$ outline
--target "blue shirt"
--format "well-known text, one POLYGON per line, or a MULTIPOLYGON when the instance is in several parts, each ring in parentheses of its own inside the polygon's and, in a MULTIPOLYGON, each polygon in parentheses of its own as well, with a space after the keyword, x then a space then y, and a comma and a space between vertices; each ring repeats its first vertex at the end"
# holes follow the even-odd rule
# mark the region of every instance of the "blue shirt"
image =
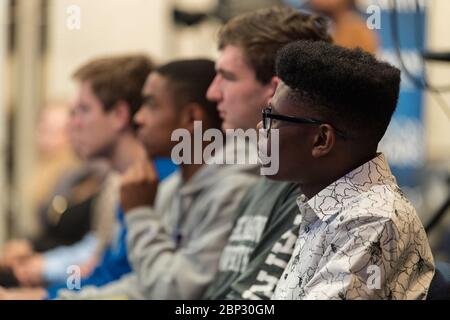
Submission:
MULTIPOLYGON (((101 260, 90 276, 81 280, 80 289, 81 289, 85 286, 102 286, 119 279, 124 275, 132 271, 128 261, 126 242, 127 231, 123 212, 119 206, 116 213, 116 218, 119 224, 119 231, 116 236, 116 238, 111 245, 106 248, 101 260)), ((153 161, 161 181, 177 170, 177 166, 169 159, 157 159, 153 161)), ((57 292, 61 289, 67 289, 67 284, 65 283, 47 287, 48 294, 46 299, 53 299, 57 297, 57 292)), ((74 290, 79 290, 75 288, 74 290)))
POLYGON ((92 257, 98 245, 98 238, 91 232, 90 232, 84 236, 82 240, 70 246, 61 246, 51 250, 47 251, 43 254, 44 259, 43 276, 45 282, 50 284, 63 282, 67 277, 66 270, 68 266, 86 262, 92 257))

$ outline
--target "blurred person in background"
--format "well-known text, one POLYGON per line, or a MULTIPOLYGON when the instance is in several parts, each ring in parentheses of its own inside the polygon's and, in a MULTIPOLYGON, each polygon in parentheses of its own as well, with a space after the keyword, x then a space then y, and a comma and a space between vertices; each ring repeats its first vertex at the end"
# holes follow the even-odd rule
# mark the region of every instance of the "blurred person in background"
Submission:
MULTIPOLYGON (((208 91, 208 98, 218 103, 218 109, 223 120, 223 129, 253 129, 261 119, 262 109, 267 106, 274 93, 279 80, 275 73, 275 61, 278 50, 288 43, 302 39, 331 42, 325 17, 315 14, 311 14, 287 7, 276 6, 241 15, 229 21, 219 32, 218 46, 221 52, 216 63, 216 76, 208 91)), ((230 237, 220 259, 218 274, 204 295, 203 299, 270 299, 277 282, 289 260, 295 241, 297 224, 295 220, 298 210, 295 200, 300 193, 297 183, 273 181, 262 176, 246 195, 236 211, 236 221, 230 237)))
POLYGON ((78 158, 74 151, 74 147, 70 140, 70 128, 68 131, 69 111, 69 106, 65 103, 52 103, 42 109, 38 122, 36 135, 37 157, 37 162, 35 166, 35 174, 29 186, 29 197, 33 199, 33 206, 37 212, 48 200, 48 197, 55 188, 57 181, 64 173, 73 169, 79 165, 78 158))
POLYGON ((328 16, 332 20, 331 32, 335 44, 349 48, 359 48, 373 54, 377 53, 379 42, 376 33, 368 28, 365 21, 358 13, 355 8, 355 0, 309 0, 308 3, 312 10, 322 13, 328 16))
POLYGON ((160 183, 154 168, 150 163, 144 161, 131 168, 122 178, 121 199, 129 232, 127 237, 128 255, 134 272, 104 287, 86 287, 78 293, 71 290, 60 290, 58 298, 69 299, 198 299, 216 275, 218 261, 233 224, 235 210, 241 199, 257 178, 257 164, 229 164, 224 162, 236 153, 239 157, 246 154, 248 144, 238 136, 239 143, 221 143, 221 121, 214 102, 206 100, 206 92, 215 75, 214 63, 206 59, 177 60, 162 66, 151 73, 143 89, 144 103, 134 118, 139 128, 139 137, 146 147, 149 158, 169 156, 179 143, 171 138, 176 129, 190 135, 188 140, 183 139, 183 144, 195 149, 193 153, 183 148, 183 155, 190 159, 180 164, 180 171, 160 183), (201 131, 214 128, 219 137, 215 136, 214 146, 219 142, 214 154, 207 155, 212 145, 207 141, 197 141, 197 123, 201 121, 201 131), (196 152, 203 157, 202 161, 194 161, 196 152))
POLYGON ((261 9, 276 6, 286 5, 295 8, 306 8, 328 16, 332 21, 331 31, 334 42, 339 45, 350 48, 354 48, 358 47, 368 52, 375 54, 378 51, 379 43, 376 32, 368 28, 364 19, 358 12, 356 6, 356 0, 250 0, 243 1, 237 0, 222 0, 216 2, 215 6, 211 9, 205 12, 195 11, 187 11, 177 7, 173 8, 173 20, 177 25, 186 26, 194 26, 208 19, 213 18, 217 19, 225 24, 234 17, 261 9))
POLYGON ((20 239, 10 240, 4 247, 1 254, 0 285, 8 287, 22 284, 19 270, 42 255, 39 254, 57 247, 71 245, 81 240, 88 232, 97 227, 96 222, 100 213, 96 208, 96 202, 101 190, 108 168, 98 163, 79 162, 75 156, 79 155, 78 148, 74 140, 70 124, 67 131, 67 122, 68 108, 64 105, 49 105, 43 109, 38 126, 37 142, 38 152, 38 162, 35 175, 30 185, 29 194, 34 199, 35 207, 40 208, 37 212, 40 226, 40 231, 38 235, 29 239, 20 239), (54 185, 53 190, 48 189, 54 185))
MULTIPOLYGON (((74 78, 79 84, 71 115, 72 138, 77 146, 78 151, 83 158, 89 160, 105 160, 116 174, 123 172, 136 161, 146 157, 144 148, 135 135, 135 127, 132 122, 134 114, 141 104, 141 90, 147 76, 153 69, 153 64, 147 56, 141 55, 128 55, 99 58, 92 60, 80 67, 74 74, 74 78)), ((81 283, 100 284, 119 278, 131 270, 127 259, 125 239, 126 229, 123 223, 123 216, 119 208, 117 191, 117 187, 114 192, 114 200, 108 202, 113 203, 116 220, 114 225, 113 238, 102 252, 98 263, 88 261, 83 262, 95 267, 91 275, 83 279, 81 283)), ((89 239, 85 238, 74 246, 60 250, 51 254, 51 260, 55 264, 49 265, 36 260, 29 263, 29 267, 21 272, 27 285, 47 284, 42 282, 44 274, 65 275, 64 279, 59 278, 62 287, 66 287, 65 279, 67 266, 74 264, 81 265, 80 261, 74 261, 71 249, 83 253, 83 246, 89 244, 89 239), (44 271, 48 267, 54 272, 44 271)), ((175 170, 175 166, 168 160, 155 160, 155 164, 163 178, 175 170)), ((48 294, 47 290, 38 289, 36 294, 30 295, 28 289, 23 296, 12 291, 13 298, 42 298, 48 294)), ((4 291, 4 295, 9 293, 4 291)))

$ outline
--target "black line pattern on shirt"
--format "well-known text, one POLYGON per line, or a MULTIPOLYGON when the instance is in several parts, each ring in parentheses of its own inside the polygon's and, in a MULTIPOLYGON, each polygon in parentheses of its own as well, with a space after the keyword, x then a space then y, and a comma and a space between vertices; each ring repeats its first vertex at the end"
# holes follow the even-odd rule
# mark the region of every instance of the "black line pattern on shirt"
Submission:
POLYGON ((424 229, 414 209, 396 183, 383 156, 378 157, 358 168, 323 190, 308 202, 298 203, 302 217, 299 234, 293 255, 275 291, 274 299, 406 299, 425 299, 434 270, 434 263, 424 229), (371 286, 375 282, 369 270, 379 270, 380 289, 371 286))

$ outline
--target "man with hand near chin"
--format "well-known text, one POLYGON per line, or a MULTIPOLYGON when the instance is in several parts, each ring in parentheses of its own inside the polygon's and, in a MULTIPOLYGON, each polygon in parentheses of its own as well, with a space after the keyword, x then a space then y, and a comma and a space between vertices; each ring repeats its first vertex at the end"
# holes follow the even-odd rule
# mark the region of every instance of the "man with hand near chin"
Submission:
MULTIPOLYGON (((219 258, 231 230, 236 207, 248 189, 257 179, 258 165, 244 165, 210 164, 205 163, 218 163, 213 158, 222 158, 227 154, 246 151, 237 149, 232 145, 225 145, 221 150, 217 150, 212 159, 204 159, 200 164, 182 163, 179 171, 160 184, 155 170, 150 162, 139 160, 122 176, 121 201, 128 229, 127 241, 128 257, 134 271, 116 282, 100 288, 87 288, 77 293, 66 290, 59 293, 61 299, 104 299, 115 298, 138 299, 199 299, 217 272, 219 258)), ((169 156, 177 143, 170 138, 176 129, 187 130, 192 136, 195 121, 201 121, 203 129, 221 129, 221 121, 214 103, 206 100, 206 92, 215 75, 214 63, 208 60, 199 59, 175 61, 160 67, 150 74, 143 89, 143 104, 134 119, 139 128, 138 135, 145 147, 148 157, 169 156)), ((208 143, 202 142, 202 154, 208 143)))

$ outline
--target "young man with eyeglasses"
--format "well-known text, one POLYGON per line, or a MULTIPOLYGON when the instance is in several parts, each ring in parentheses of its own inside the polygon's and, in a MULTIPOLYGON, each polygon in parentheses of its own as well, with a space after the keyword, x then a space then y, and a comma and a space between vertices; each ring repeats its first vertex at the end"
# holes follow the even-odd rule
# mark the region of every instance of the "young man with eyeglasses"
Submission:
MULTIPOLYGON (((219 43, 220 55, 216 65, 217 74, 208 91, 208 99, 218 102, 218 109, 223 122, 222 129, 254 129, 261 118, 261 109, 267 104, 274 93, 278 80, 275 74, 275 60, 277 51, 290 42, 301 39, 316 41, 331 41, 327 28, 326 20, 319 16, 309 14, 285 7, 273 7, 242 15, 230 20, 219 32, 219 43)), ((235 214, 236 218, 232 232, 227 244, 223 251, 219 264, 219 271, 214 280, 204 295, 203 299, 270 299, 277 283, 292 253, 296 237, 294 230, 297 211, 295 200, 300 192, 296 183, 273 181, 261 176, 258 183, 245 196, 235 214)))
POLYGON ((397 104, 400 81, 400 70, 386 63, 377 61, 373 56, 360 50, 352 50, 321 42, 299 41, 288 45, 279 52, 277 60, 277 74, 280 79, 276 92, 269 105, 263 112, 263 121, 259 124, 269 135, 278 129, 279 141, 280 169, 273 179, 297 182, 303 193, 297 200, 298 208, 298 236, 293 254, 275 290, 273 299, 425 299, 434 271, 434 262, 425 231, 413 207, 399 188, 383 154, 377 152, 378 144, 385 132, 397 104))
MULTIPOLYGON (((263 109, 262 114, 263 120, 262 124, 264 130, 270 131, 272 124, 272 119, 277 120, 293 123, 302 124, 317 125, 321 125, 326 123, 319 120, 308 118, 295 117, 277 114, 272 113, 272 108, 273 110, 271 103, 265 108, 263 109)), ((333 127, 336 135, 345 140, 347 137, 346 133, 334 127, 333 127)))

